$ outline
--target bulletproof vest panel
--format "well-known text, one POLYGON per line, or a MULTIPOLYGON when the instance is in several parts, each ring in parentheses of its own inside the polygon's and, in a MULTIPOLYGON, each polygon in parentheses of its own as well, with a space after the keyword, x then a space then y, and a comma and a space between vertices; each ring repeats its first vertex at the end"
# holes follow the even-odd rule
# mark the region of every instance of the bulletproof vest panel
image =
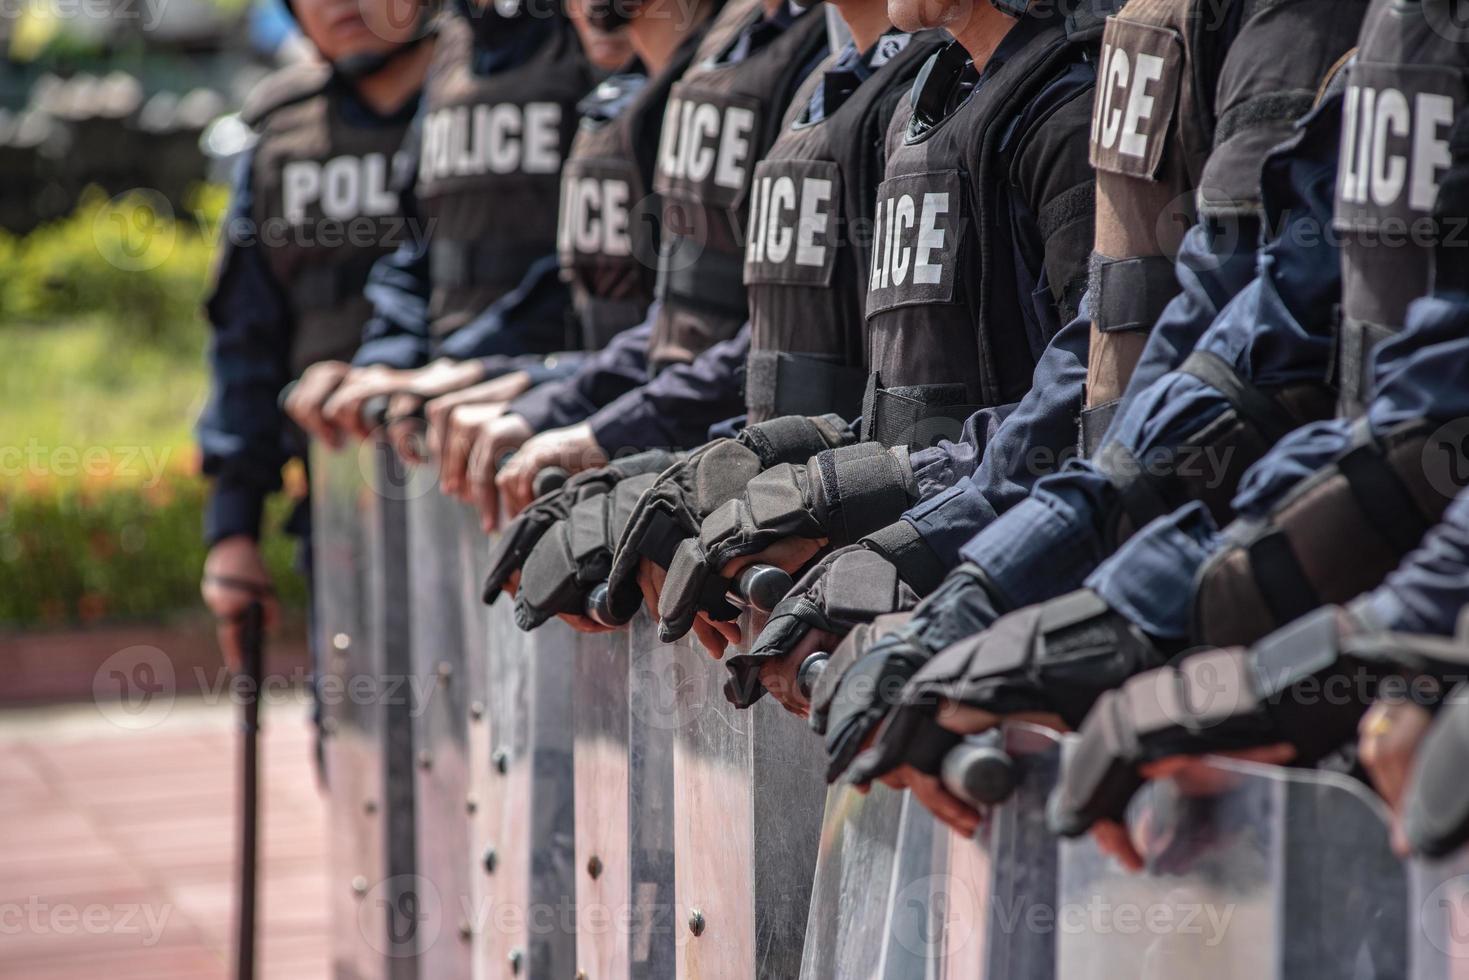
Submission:
POLYGON ((362 291, 373 262, 402 243, 404 226, 390 181, 391 160, 407 128, 407 120, 370 126, 350 124, 341 104, 346 90, 319 74, 314 93, 280 101, 272 108, 252 115, 259 133, 252 165, 254 233, 273 274, 288 298, 294 322, 288 362, 295 376, 322 359, 349 359, 359 344, 362 326, 372 310, 362 291))
MULTIPOLYGON (((1058 21, 1019 25, 1030 34, 1004 63, 992 63, 987 78, 957 108, 927 126, 915 125, 914 105, 901 106, 890 126, 886 178, 878 189, 866 311, 870 376, 864 407, 865 437, 926 446, 939 438, 957 438, 962 420, 979 408, 1017 401, 1030 386, 1037 351, 1023 312, 1038 300, 1032 295, 1021 296, 1012 257, 994 239, 1008 235, 1014 216, 1009 209, 1015 192, 1008 156, 999 146, 1019 114, 1084 48, 1058 21)), ((926 68, 912 102, 945 98, 968 58, 956 44, 938 53, 926 68)), ((1035 215, 1053 202, 1025 202, 1035 215)), ((1085 217, 1089 224, 1093 208, 1088 198, 1085 217)))
POLYGON ((730 50, 747 26, 766 15, 758 0, 740 0, 722 11, 691 65, 673 89, 662 128, 655 183, 663 208, 663 230, 657 290, 661 303, 649 357, 655 368, 674 362, 687 361, 711 345, 732 336, 747 319, 748 311, 741 269, 748 195, 753 169, 775 139, 799 72, 826 46, 825 19, 808 11, 778 36, 742 60, 731 60, 730 50))
POLYGON ((1376 0, 1367 16, 1357 57, 1348 70, 1335 220, 1342 248, 1343 292, 1336 375, 1345 411, 1358 412, 1365 397, 1371 349, 1402 327, 1409 303, 1428 292, 1435 228, 1431 214, 1441 179, 1450 162, 1449 133, 1455 116, 1465 103, 1466 50, 1456 37, 1434 26, 1424 12, 1441 4, 1376 0))
POLYGON ((793 99, 781 135, 754 171, 743 277, 748 289, 752 335, 746 385, 747 407, 753 421, 786 414, 817 414, 831 410, 850 418, 858 414, 866 368, 863 317, 870 261, 870 221, 881 172, 880 144, 898 100, 907 92, 920 67, 946 42, 937 31, 914 35, 830 114, 812 123, 806 111, 835 55, 814 71, 793 99))
POLYGON ((431 330, 436 337, 451 333, 519 283, 532 260, 555 252, 561 169, 576 130, 576 103, 592 86, 590 71, 570 26, 558 23, 539 49, 522 64, 487 76, 472 71, 472 28, 462 16, 442 16, 435 53, 425 85, 420 154, 416 192, 429 236, 434 285, 430 303, 431 330), (514 207, 515 221, 505 220, 507 207, 514 207))

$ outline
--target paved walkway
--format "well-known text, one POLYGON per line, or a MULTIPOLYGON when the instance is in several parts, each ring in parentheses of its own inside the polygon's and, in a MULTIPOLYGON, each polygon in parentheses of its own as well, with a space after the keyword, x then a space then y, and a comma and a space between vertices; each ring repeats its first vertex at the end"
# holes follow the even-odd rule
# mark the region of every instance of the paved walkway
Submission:
MULTIPOLYGON (((163 720, 140 732, 120 727, 93 706, 0 711, 0 979, 9 980, 223 980, 233 973, 236 746, 234 707, 179 701, 163 720)), ((264 980, 324 980, 328 975, 324 820, 311 760, 311 740, 304 709, 292 704, 270 706, 262 748, 261 936, 257 974, 264 980)))

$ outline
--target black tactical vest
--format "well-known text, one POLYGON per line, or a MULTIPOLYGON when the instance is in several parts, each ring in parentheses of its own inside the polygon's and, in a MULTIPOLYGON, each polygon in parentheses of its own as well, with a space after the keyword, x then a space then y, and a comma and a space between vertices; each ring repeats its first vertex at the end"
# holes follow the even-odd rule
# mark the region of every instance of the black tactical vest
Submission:
POLYGON ((1290 137, 1294 122, 1309 110, 1326 79, 1355 43, 1368 0, 1132 0, 1105 26, 1089 156, 1097 172, 1097 219, 1089 298, 1092 320, 1085 410, 1081 426, 1084 452, 1094 451, 1132 374, 1153 324, 1180 289, 1172 262, 1185 232, 1201 217, 1220 241, 1253 241, 1259 237, 1260 175, 1267 151, 1290 137))
POLYGON ((638 68, 607 80, 582 102, 582 118, 571 155, 563 172, 558 242, 562 277, 572 285, 584 348, 599 349, 618 332, 641 323, 654 296, 662 232, 660 202, 652 187, 659 133, 674 85, 693 61, 709 28, 707 20, 684 39, 664 70, 650 79, 638 68))
MULTIPOLYGON (((939 52, 924 68, 910 102, 895 114, 889 133, 886 176, 878 191, 866 306, 869 377, 864 403, 864 437, 891 444, 923 446, 958 436, 964 419, 980 408, 1015 402, 1029 389, 1039 350, 1024 322, 1023 308, 1037 299, 1020 293, 1010 256, 998 256, 995 240, 1015 217, 1011 212, 1012 179, 999 147, 1009 125, 1067 64, 1080 59, 1100 33, 1100 20, 1087 31, 1071 32, 1062 18, 1022 22, 1012 30, 1029 32, 1025 42, 1005 60, 992 60, 988 77, 957 109, 943 113, 969 58, 957 42, 939 52), (921 106, 929 124, 920 126, 916 108, 921 106)), ((1090 221, 1094 205, 1089 184, 1073 210, 1090 221)), ((1029 202, 1034 215, 1051 202, 1029 202)), ((1062 311, 1052 316, 1063 323, 1070 316, 1062 311)))
POLYGON ((347 90, 326 66, 312 65, 283 69, 259 85, 241 115, 259 133, 252 163, 253 231, 274 276, 288 298, 294 322, 288 363, 294 376, 314 363, 328 359, 349 360, 360 342, 361 331, 372 310, 362 291, 373 262, 402 243, 405 229, 390 179, 391 162, 408 126, 409 113, 402 113, 401 121, 368 126, 351 124, 352 114, 342 112, 347 90))
POLYGON ((761 0, 735 0, 719 15, 691 64, 672 89, 660 137, 655 185, 662 206, 663 230, 656 291, 661 303, 650 347, 650 365, 656 370, 671 363, 690 361, 706 348, 733 335, 748 319, 742 264, 747 196, 754 167, 775 140, 801 70, 827 47, 825 17, 811 11, 747 57, 735 60, 730 51, 749 26, 766 16, 761 0))
POLYGON ((784 415, 815 415, 833 411, 849 419, 859 416, 867 371, 863 326, 873 203, 882 175, 881 145, 896 104, 908 91, 918 70, 947 40, 940 31, 913 35, 890 35, 880 43, 901 47, 838 107, 815 122, 809 121, 808 107, 832 60, 817 68, 793 99, 781 135, 755 170, 744 265, 752 330, 746 381, 747 408, 752 423, 784 415))
POLYGON ((1466 95, 1466 26, 1454 24, 1456 0, 1374 0, 1362 32, 1363 43, 1349 71, 1345 102, 1335 219, 1342 246, 1343 292, 1335 371, 1343 413, 1360 413, 1368 392, 1371 350, 1402 328, 1410 302, 1428 293, 1435 234, 1432 212, 1440 181, 1450 163, 1450 131, 1466 95))
POLYGON ((576 103, 594 84, 571 25, 557 21, 549 36, 525 63, 486 76, 472 71, 473 28, 462 15, 441 16, 436 52, 425 83, 416 193, 430 240, 430 263, 433 288, 429 310, 432 334, 438 338, 453 332, 521 282, 532 260, 555 253, 561 169, 576 129, 576 103))

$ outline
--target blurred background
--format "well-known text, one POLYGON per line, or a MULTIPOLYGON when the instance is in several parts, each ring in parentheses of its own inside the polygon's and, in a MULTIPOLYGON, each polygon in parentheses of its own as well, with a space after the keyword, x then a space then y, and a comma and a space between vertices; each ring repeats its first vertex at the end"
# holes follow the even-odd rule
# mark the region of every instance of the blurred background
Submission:
MULTIPOLYGON (((200 314, 233 157, 244 147, 245 130, 233 114, 252 85, 272 68, 309 54, 278 0, 0 0, 0 468, 0 858, 0 977, 161 979, 227 976, 231 970, 237 705, 198 596, 203 488, 190 430, 204 399, 206 327, 200 314)), ((268 653, 274 691, 264 710, 263 977, 325 977, 323 840, 305 692, 304 611, 292 542, 271 534, 267 553, 288 614, 268 653)), ((278 525, 292 501, 276 499, 272 520, 278 525)))

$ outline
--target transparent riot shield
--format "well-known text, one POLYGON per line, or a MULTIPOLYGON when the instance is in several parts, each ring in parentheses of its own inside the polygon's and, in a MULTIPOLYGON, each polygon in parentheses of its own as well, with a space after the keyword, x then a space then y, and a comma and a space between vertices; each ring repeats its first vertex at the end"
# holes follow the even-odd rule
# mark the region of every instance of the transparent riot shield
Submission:
POLYGON ((1411 980, 1469 980, 1469 851, 1463 851, 1449 858, 1438 861, 1414 860, 1410 868, 1411 894, 1408 911, 1413 925, 1410 931, 1411 980))
POLYGON ((494 796, 490 782, 499 777, 494 773, 488 710, 488 663, 489 609, 482 601, 483 582, 488 570, 488 542, 482 531, 477 511, 463 504, 454 505, 461 592, 460 609, 466 639, 464 682, 466 753, 468 784, 465 807, 468 818, 469 893, 468 922, 471 934, 471 977, 482 980, 503 975, 504 959, 491 964, 488 949, 488 912, 491 900, 489 886, 494 866, 491 848, 494 796))
POLYGON ((991 810, 975 839, 965 839, 935 819, 913 796, 905 799, 898 850, 886 906, 888 911, 880 969, 871 974, 889 980, 1047 980, 1067 974, 1056 972, 1054 914, 1056 902, 1057 846, 1045 823, 1045 806, 1059 769, 1059 742, 1053 731, 1018 723, 1005 728, 1003 744, 1015 767, 1016 788, 1009 800, 991 810))
POLYGON ((577 975, 618 980, 671 978, 674 971, 672 795, 672 714, 650 662, 658 643, 652 618, 640 613, 626 631, 582 637, 574 683, 573 706, 576 824, 577 975))
POLYGON ((877 975, 881 958, 895 856, 907 794, 876 784, 867 795, 840 783, 827 792, 801 963, 802 980, 824 980, 835 977, 858 979, 877 975))
POLYGON ((579 635, 556 620, 528 634, 515 625, 511 602, 503 600, 490 607, 485 661, 490 753, 490 777, 483 804, 487 812, 485 849, 481 859, 486 878, 486 898, 482 925, 489 976, 528 977, 537 980, 575 975, 574 834, 574 801, 572 755, 572 689, 578 658, 579 635))
POLYGON ((414 978, 421 924, 436 899, 415 876, 411 711, 406 612, 404 496, 402 474, 387 447, 368 441, 359 452, 312 449, 312 475, 315 624, 323 657, 320 676, 331 832, 330 876, 333 975, 345 979, 414 978))
MULTIPOLYGON (((676 975, 681 978, 782 978, 798 976, 821 827, 825 763, 820 742, 804 722, 767 697, 747 711, 736 710, 722 695, 727 672, 691 636, 656 650, 655 671, 672 694, 674 709, 674 819, 676 908, 680 920, 676 975)), ((741 624, 749 638, 759 626, 747 616, 741 624)))
POLYGON ((1086 838, 1062 844, 1058 975, 1070 978, 1236 978, 1389 978, 1407 975, 1406 874, 1391 852, 1381 801, 1359 783, 1331 773, 1273 768, 1212 758, 1195 763, 1175 777, 1148 784, 1129 810, 1128 829, 1146 864, 1143 873, 1130 874, 1086 838))
POLYGON ((468 709, 470 690, 466 655, 471 636, 481 645, 480 637, 465 632, 463 570, 458 559, 460 505, 432 489, 406 500, 414 705, 413 720, 417 749, 416 804, 418 876, 436 891, 438 920, 429 929, 436 941, 420 944, 420 963, 424 976, 451 980, 470 980, 473 902, 470 892, 468 709))

